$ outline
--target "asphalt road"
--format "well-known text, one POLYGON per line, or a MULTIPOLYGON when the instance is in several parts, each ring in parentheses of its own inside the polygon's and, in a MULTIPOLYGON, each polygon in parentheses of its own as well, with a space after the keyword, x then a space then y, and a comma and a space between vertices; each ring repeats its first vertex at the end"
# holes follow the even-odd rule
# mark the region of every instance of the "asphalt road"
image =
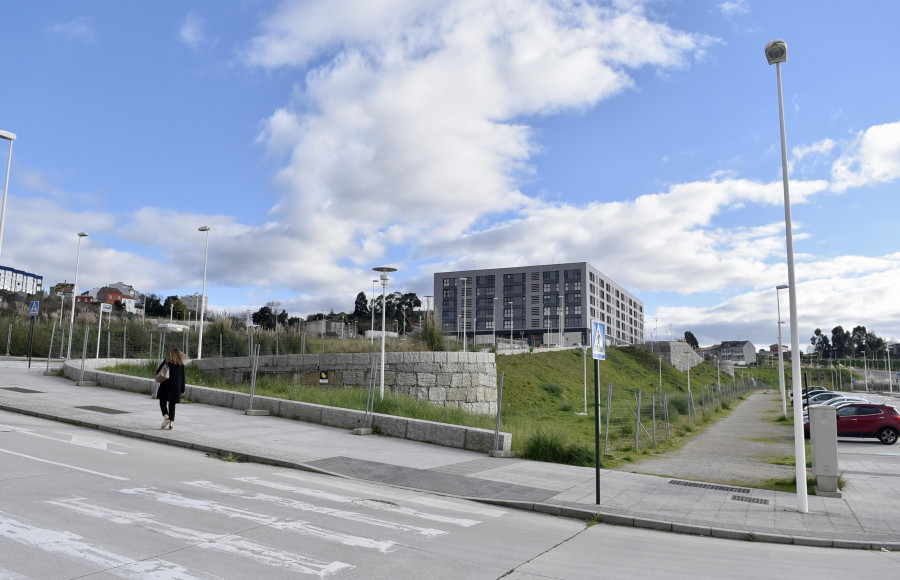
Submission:
POLYGON ((530 579, 633 578, 636 573, 663 578, 752 578, 807 574, 812 570, 856 576, 861 569, 871 576, 897 577, 900 559, 897 554, 789 546, 705 538, 602 525, 586 527, 583 522, 485 505, 454 498, 256 464, 231 463, 176 447, 165 446, 17 414, 0 412, 0 579, 139 578, 143 579, 286 578, 497 578, 530 579))

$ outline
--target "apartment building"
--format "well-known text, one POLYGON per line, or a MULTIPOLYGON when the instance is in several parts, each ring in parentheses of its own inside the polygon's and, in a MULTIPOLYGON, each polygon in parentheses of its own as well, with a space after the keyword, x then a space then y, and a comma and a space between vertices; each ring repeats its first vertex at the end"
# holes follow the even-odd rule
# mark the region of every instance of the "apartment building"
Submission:
POLYGON ((444 333, 480 343, 491 343, 494 337, 525 341, 532 346, 552 344, 566 346, 589 343, 592 320, 603 322, 607 325, 607 340, 610 345, 638 344, 644 342, 644 307, 641 301, 607 276, 586 262, 434 273, 435 317, 444 333))
POLYGON ((42 292, 43 277, 35 274, 12 268, 0 266, 0 290, 4 290, 12 292, 23 293, 29 295, 33 295, 42 292))

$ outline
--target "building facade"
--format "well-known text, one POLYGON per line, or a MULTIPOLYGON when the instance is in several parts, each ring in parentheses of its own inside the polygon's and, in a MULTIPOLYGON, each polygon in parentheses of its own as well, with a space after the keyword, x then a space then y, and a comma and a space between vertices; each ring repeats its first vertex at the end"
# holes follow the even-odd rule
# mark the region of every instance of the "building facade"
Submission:
POLYGON ((196 294, 181 296, 180 299, 189 311, 194 312, 199 316, 202 305, 203 312, 206 313, 208 309, 208 296, 202 296, 202 301, 200 293, 194 293, 196 294))
POLYGON ((494 337, 524 341, 532 346, 589 344, 592 320, 605 323, 608 345, 640 344, 644 341, 644 307, 642 302, 587 262, 572 263, 435 273, 434 278, 435 317, 443 333, 472 339, 475 343, 492 343, 494 337))
POLYGON ((28 295, 33 295, 43 291, 43 277, 24 271, 2 266, 0 266, 0 290, 6 290, 11 292, 24 293, 28 295))

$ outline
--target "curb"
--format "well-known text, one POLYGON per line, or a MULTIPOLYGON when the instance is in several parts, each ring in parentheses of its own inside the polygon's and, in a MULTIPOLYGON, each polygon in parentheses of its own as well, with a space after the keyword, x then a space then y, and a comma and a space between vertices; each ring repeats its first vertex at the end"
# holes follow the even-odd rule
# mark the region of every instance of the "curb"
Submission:
MULTIPOLYGON (((702 524, 667 521, 641 515, 614 512, 602 508, 596 509, 539 502, 529 502, 453 495, 415 488, 391 485, 395 487, 465 499, 485 504, 583 521, 590 524, 598 523, 675 533, 744 541, 803 546, 880 551, 900 551, 900 541, 869 539, 827 538, 806 536, 799 530, 795 533, 776 533, 760 530, 728 528, 702 524)), ((299 470, 359 481, 365 480, 311 466, 301 462, 284 460, 260 454, 237 451, 227 447, 181 440, 176 433, 148 432, 113 426, 16 407, 6 404, 0 404, 0 410, 56 421, 132 438, 170 445, 218 456, 234 456, 237 460, 299 470)))

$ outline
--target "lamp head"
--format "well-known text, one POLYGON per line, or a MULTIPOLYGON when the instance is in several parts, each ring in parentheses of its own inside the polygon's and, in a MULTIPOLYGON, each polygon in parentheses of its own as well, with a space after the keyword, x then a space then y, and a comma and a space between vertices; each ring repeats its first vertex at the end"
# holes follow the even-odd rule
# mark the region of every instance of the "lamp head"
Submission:
POLYGON ((202 226, 198 228, 198 231, 203 232, 207 232, 211 229, 210 226, 202 226))
POLYGON ((769 65, 788 61, 787 60, 787 49, 785 41, 779 39, 768 42, 765 48, 766 57, 769 65))
POLYGON ((780 290, 789 288, 790 287, 786 284, 784 284, 776 286, 776 290, 780 290))
POLYGON ((0 131, 0 138, 12 141, 16 139, 16 134, 7 131, 1 130, 0 131))
POLYGON ((86 237, 89 235, 85 232, 80 232, 77 234, 80 238, 82 237, 86 237))

